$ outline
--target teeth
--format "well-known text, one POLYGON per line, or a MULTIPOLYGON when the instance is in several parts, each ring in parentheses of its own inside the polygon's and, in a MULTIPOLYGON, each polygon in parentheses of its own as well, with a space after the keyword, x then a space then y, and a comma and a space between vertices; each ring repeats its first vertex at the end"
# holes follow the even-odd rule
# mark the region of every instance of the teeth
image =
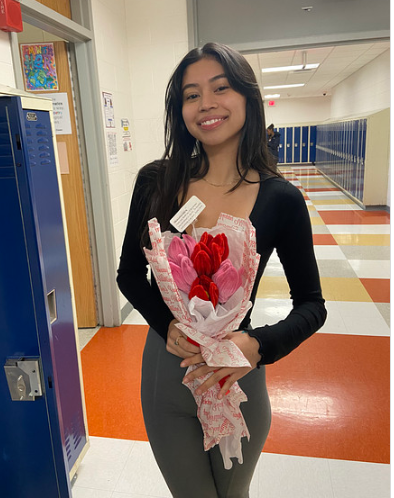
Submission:
POLYGON ((204 125, 209 125, 213 124, 217 122, 223 121, 223 119, 221 118, 217 119, 212 119, 208 121, 205 121, 200 124, 204 125))

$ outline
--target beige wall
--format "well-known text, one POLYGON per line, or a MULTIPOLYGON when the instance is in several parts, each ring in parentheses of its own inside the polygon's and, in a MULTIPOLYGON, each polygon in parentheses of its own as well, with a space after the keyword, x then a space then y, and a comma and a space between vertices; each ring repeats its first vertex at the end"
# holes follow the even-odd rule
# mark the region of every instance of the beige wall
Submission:
POLYGON ((369 113, 390 107, 390 50, 387 50, 371 62, 363 67, 339 84, 333 89, 331 103, 331 119, 336 119, 369 113))
POLYGON ((319 123, 326 120, 330 114, 331 99, 328 95, 327 97, 302 98, 290 99, 277 99, 275 102, 275 107, 269 107, 266 103, 265 109, 267 127, 270 123, 274 123, 275 127, 307 123, 305 124, 312 124, 319 123))

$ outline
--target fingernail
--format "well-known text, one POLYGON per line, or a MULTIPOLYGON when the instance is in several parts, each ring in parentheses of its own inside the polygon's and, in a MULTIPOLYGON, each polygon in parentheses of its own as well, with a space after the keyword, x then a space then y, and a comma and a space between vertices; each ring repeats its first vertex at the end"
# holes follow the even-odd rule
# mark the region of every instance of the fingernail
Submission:
POLYGON ((218 399, 221 400, 223 396, 220 392, 218 395, 218 399))
POLYGON ((200 390, 196 390, 195 392, 198 396, 199 394, 200 396, 201 392, 200 390))
POLYGON ((189 378, 188 377, 184 377, 183 380, 184 384, 185 383, 189 382, 189 378))
POLYGON ((185 362, 181 362, 180 366, 182 367, 186 367, 186 366, 185 362))

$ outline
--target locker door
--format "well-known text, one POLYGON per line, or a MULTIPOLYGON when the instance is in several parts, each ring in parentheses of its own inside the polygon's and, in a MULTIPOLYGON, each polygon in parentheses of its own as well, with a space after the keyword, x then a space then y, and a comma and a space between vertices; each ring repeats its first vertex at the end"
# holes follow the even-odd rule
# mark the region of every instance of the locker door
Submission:
POLYGON ((310 153, 309 158, 310 162, 315 163, 316 155, 316 125, 310 127, 310 153))
POLYGON ((279 128, 280 138, 280 143, 278 153, 278 159, 279 157, 278 163, 284 163, 284 154, 285 146, 284 148, 285 140, 285 128, 283 127, 281 128, 279 128))
POLYGON ((286 145, 285 162, 288 163, 292 163, 293 161, 293 129, 292 127, 288 127, 287 129, 286 127, 286 145))
MULTIPOLYGON (((57 258, 43 261, 42 242, 37 227, 38 220, 34 205, 34 196, 29 169, 38 167, 38 162, 44 159, 28 150, 32 144, 24 145, 21 138, 24 133, 22 111, 17 102, 4 97, 0 99, 0 139, 2 160, 0 170, 0 223, 2 238, 8 242, 0 245, 0 288, 1 302, 0 325, 0 351, 2 364, 0 368, 0 409, 1 498, 29 497, 68 498, 71 494, 68 472, 66 449, 63 443, 60 408, 57 397, 57 379, 52 360, 50 326, 51 316, 47 306, 48 298, 42 269, 44 264, 52 267, 54 272, 59 271, 57 258), (27 158, 31 152, 31 164, 27 158)), ((57 194, 50 190, 45 192, 43 202, 47 201, 48 216, 54 218, 54 208, 50 200, 57 194)), ((53 241, 60 241, 57 226, 51 226, 53 241)), ((56 335, 55 340, 62 339, 56 335)))
POLYGON ((308 161, 309 141, 309 128, 308 126, 304 126, 302 127, 301 146, 301 152, 302 150, 301 157, 301 162, 303 163, 307 163, 308 161))
POLYGON ((301 159, 301 128, 299 127, 294 127, 294 147, 293 162, 296 163, 300 163, 301 159))

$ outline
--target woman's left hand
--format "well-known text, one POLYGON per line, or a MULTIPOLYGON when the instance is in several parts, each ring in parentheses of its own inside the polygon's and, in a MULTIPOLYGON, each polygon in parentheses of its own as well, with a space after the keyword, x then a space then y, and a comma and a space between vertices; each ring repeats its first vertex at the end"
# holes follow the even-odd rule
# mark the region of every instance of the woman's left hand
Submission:
MULTIPOLYGON (((217 398, 222 399, 233 384, 252 370, 261 358, 258 352, 259 344, 257 340, 251 337, 246 332, 240 332, 233 332, 227 335, 226 339, 232 340, 242 352, 252 367, 210 367, 205 364, 197 368, 192 372, 188 373, 182 381, 186 383, 199 377, 206 375, 207 373, 214 372, 196 391, 196 394, 201 395, 211 387, 223 379, 225 379, 217 398)), ((205 362, 201 354, 197 354, 182 361, 181 367, 186 367, 205 362)))

